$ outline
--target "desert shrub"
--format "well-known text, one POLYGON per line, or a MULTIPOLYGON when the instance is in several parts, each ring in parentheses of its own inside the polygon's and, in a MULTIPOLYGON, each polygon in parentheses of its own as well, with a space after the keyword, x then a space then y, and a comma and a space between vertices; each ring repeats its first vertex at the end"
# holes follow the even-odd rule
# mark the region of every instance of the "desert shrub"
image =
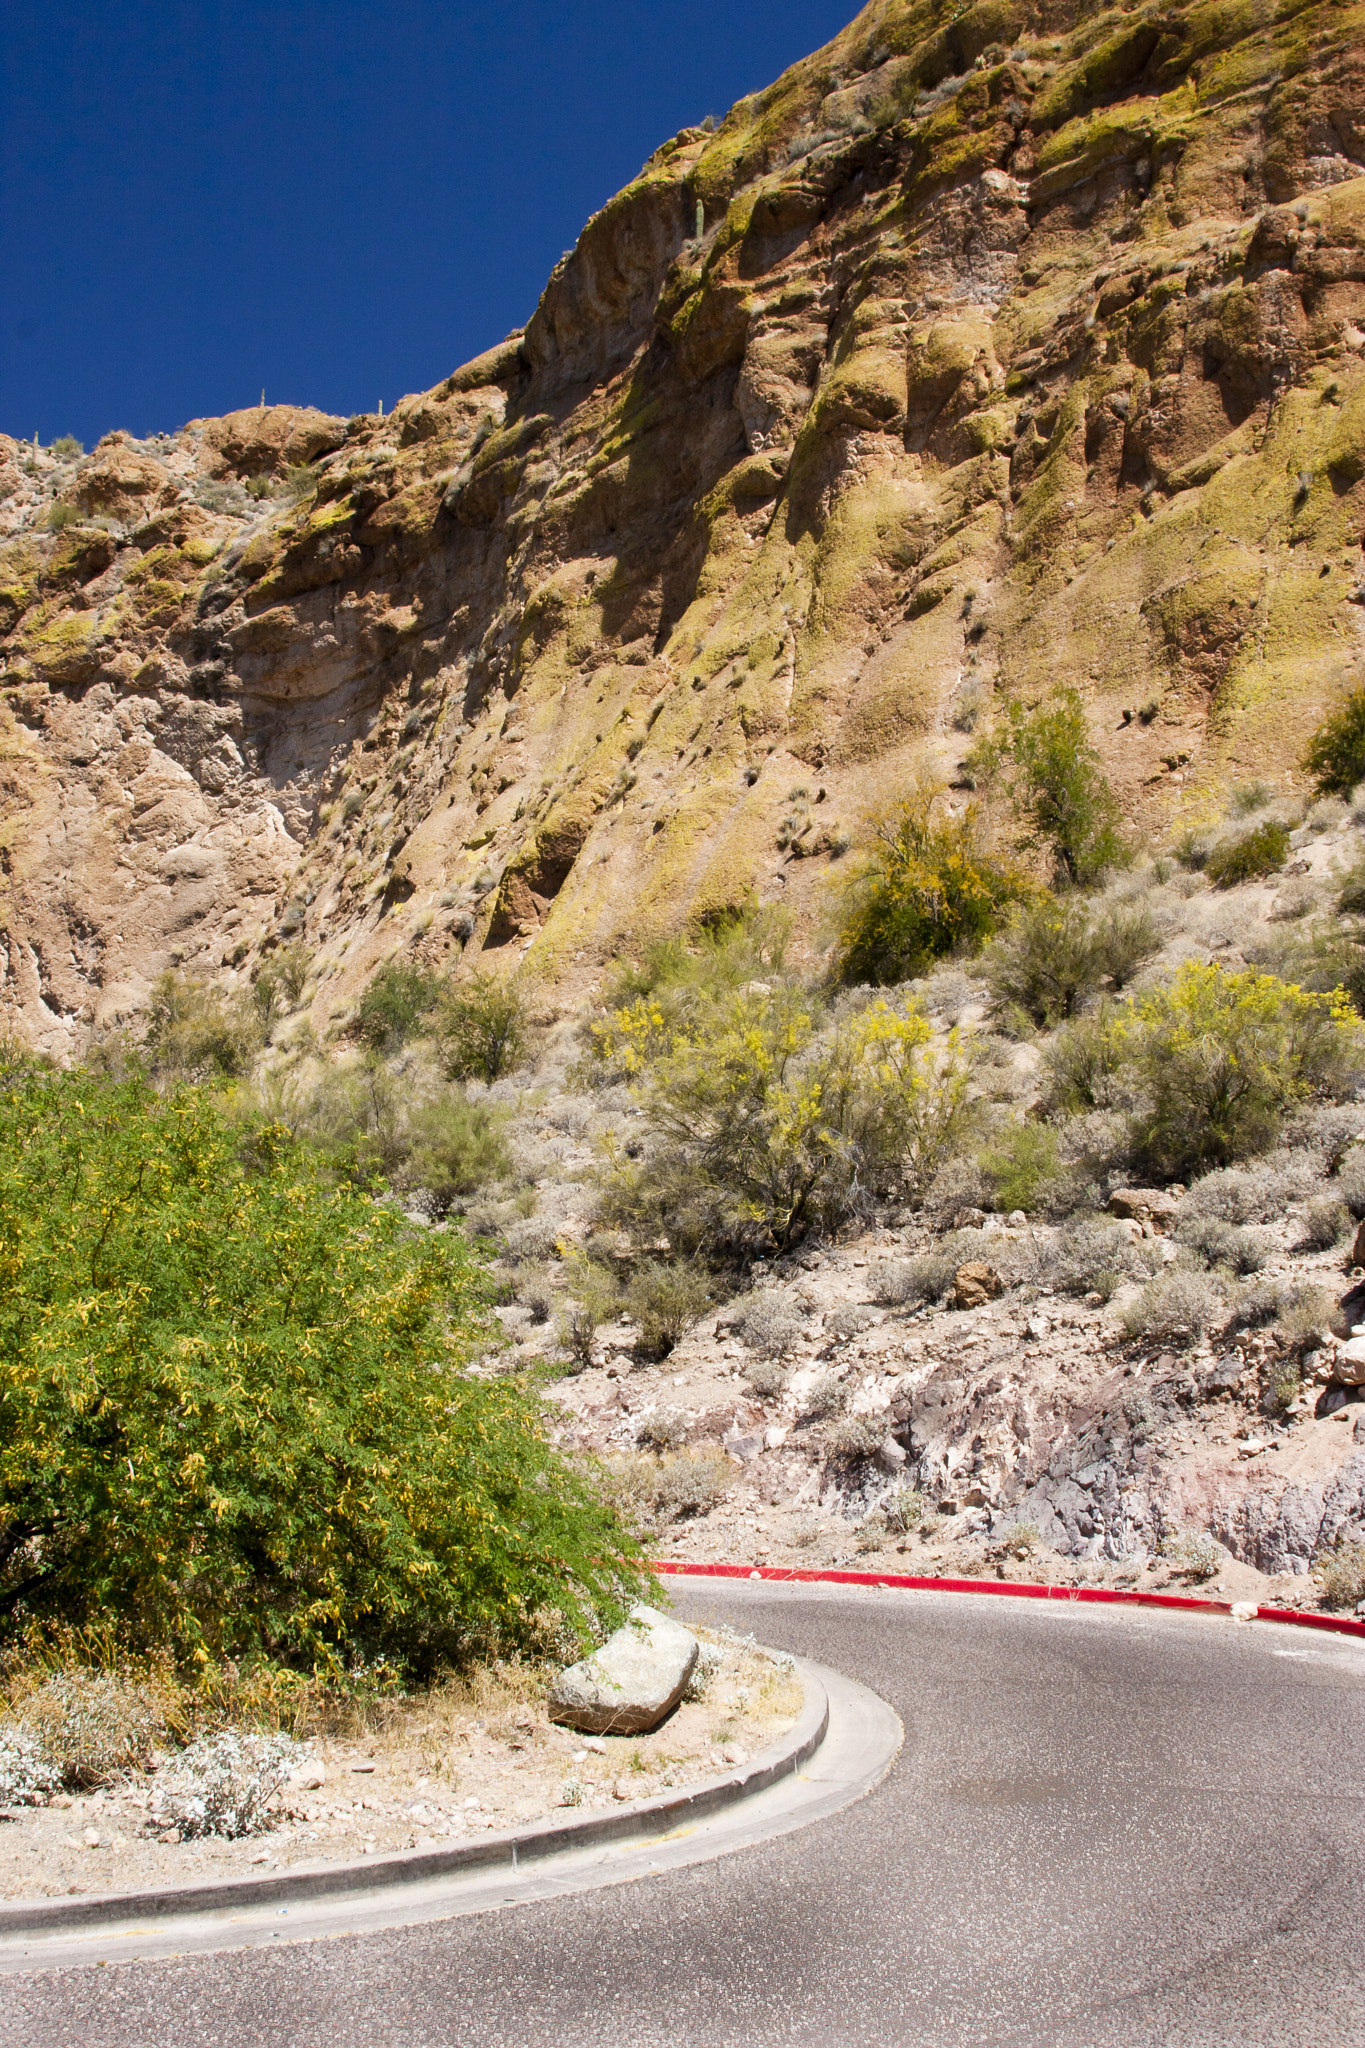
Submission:
POLYGON ((1114 1224, 1098 1220, 1078 1224, 1060 1235, 1057 1242, 1039 1257, 1039 1277, 1059 1291, 1079 1296, 1097 1292, 1107 1301, 1124 1280, 1151 1277, 1155 1260, 1151 1246, 1134 1243, 1126 1232, 1114 1224))
POLYGON ((923 1495, 912 1486, 901 1484, 893 1489, 881 1503, 881 1511, 887 1528, 894 1534, 906 1535, 921 1523, 924 1513, 923 1495))
POLYGON ((750 1296, 746 1302, 740 1326, 740 1335, 747 1346, 765 1358, 777 1357, 791 1350, 804 1333, 805 1320, 799 1309, 783 1294, 775 1290, 762 1290, 750 1296))
POLYGON ((1365 866, 1358 864, 1343 880, 1337 894, 1335 908, 1340 915, 1358 916, 1365 915, 1365 866))
POLYGON ((1163 1545, 1163 1554, 1177 1573, 1195 1580, 1205 1580, 1216 1575, 1226 1561, 1227 1553, 1207 1532, 1187 1528, 1163 1545))
POLYGON ((689 1327, 703 1315, 711 1304, 710 1280, 705 1270, 690 1260, 668 1264, 658 1261, 645 1261, 632 1276, 625 1292, 625 1304, 640 1331, 639 1348, 646 1357, 659 1359, 669 1355, 689 1327))
POLYGON ((970 806, 956 816, 942 806, 946 791, 927 783, 875 824, 873 850, 845 894, 836 971, 844 982, 898 983, 923 974, 935 961, 951 955, 975 953, 998 925, 1007 909, 1030 891, 1023 873, 993 857, 985 844, 977 811, 970 806))
POLYGON ((805 1396, 805 1413, 818 1418, 823 1418, 842 1412, 847 1396, 847 1389, 838 1375, 832 1372, 826 1372, 817 1376, 805 1396))
POLYGON ((281 1127, 258 1135, 249 1168, 241 1162, 238 1131, 211 1096, 190 1092, 164 1102, 138 1080, 111 1086, 79 1073, 34 1075, 0 1092, 0 1372, 6 1419, 0 1438, 0 1632, 55 1613, 75 1625, 97 1615, 141 1645, 164 1643, 187 1655, 257 1653, 325 1668, 380 1653, 417 1662, 459 1654, 472 1635, 518 1631, 537 1608, 560 1609, 576 1626, 634 1582, 629 1545, 552 1449, 533 1401, 514 1385, 467 1376, 464 1361, 484 1331, 485 1280, 456 1234, 414 1231, 392 1209, 332 1183, 281 1127))
POLYGON ((70 434, 64 434, 55 438, 50 445, 50 452, 57 457, 64 459, 78 458, 85 453, 83 443, 76 437, 70 434))
POLYGON ((686 934, 653 942, 639 958, 618 961, 606 990, 607 1018, 588 1027, 588 1054, 578 1077, 595 1088, 621 1081, 639 1081, 650 1065, 702 1030, 729 1003, 754 986, 785 988, 783 965, 791 927, 790 914, 775 906, 750 906, 707 923, 694 925, 686 934))
POLYGON ((829 1448, 834 1455, 854 1460, 862 1460, 875 1456, 885 1442, 887 1434, 887 1422, 885 1417, 878 1418, 868 1415, 849 1416, 845 1415, 831 1428, 827 1441, 829 1448))
POLYGON ((784 1392, 788 1383, 788 1372, 775 1358, 759 1357, 746 1366, 744 1376, 746 1383, 755 1395, 766 1400, 777 1397, 784 1392))
POLYGON ((1260 1270, 1265 1260, 1265 1246, 1254 1232, 1212 1216, 1206 1216, 1184 1210, 1177 1220, 1173 1234, 1178 1242, 1201 1257, 1207 1266, 1225 1268, 1238 1276, 1247 1276, 1260 1270))
POLYGON ((733 1469, 720 1447, 710 1446, 695 1450, 683 1450, 657 1457, 645 1453, 609 1459, 600 1467, 599 1484, 606 1499, 626 1521, 647 1535, 673 1522, 707 1514, 726 1496, 732 1483, 733 1469))
MULTIPOLYGON (((710 1001, 720 991, 734 991, 756 979, 772 980, 782 974, 792 926, 791 914, 776 906, 750 905, 707 923, 697 923, 686 933, 650 942, 637 959, 618 960, 608 981, 604 998, 608 1011, 624 1008, 646 996, 674 1007, 674 1001, 695 993, 710 1001)), ((686 1001, 678 1000, 678 1007, 686 1009, 686 1001)))
POLYGON ((1246 833, 1216 845, 1205 863, 1205 873, 1217 888, 1226 889, 1246 881, 1263 877, 1280 870, 1288 856, 1290 840, 1288 828, 1276 820, 1267 820, 1246 833))
POLYGON ((895 1289, 894 1300, 900 1304, 936 1301, 951 1287, 957 1268, 963 1261, 951 1250, 934 1249, 914 1256, 903 1262, 895 1262, 894 1273, 888 1261, 887 1276, 882 1283, 888 1297, 895 1289))
POLYGON ((1101 879, 1106 870, 1127 865, 1132 857, 1120 831, 1120 811, 1090 738, 1084 706, 1077 691, 1065 689, 1049 704, 1027 713, 1019 703, 1009 707, 1003 729, 972 752, 971 766, 988 780, 1001 781, 1019 819, 1021 849, 1045 854, 1051 861, 1058 887, 1090 886, 1101 879))
POLYGON ((1365 778, 1365 687, 1351 692, 1337 711, 1322 722, 1310 740, 1303 759, 1303 768, 1313 776, 1319 794, 1335 794, 1345 797, 1365 778))
POLYGON ((64 1783, 87 1786, 104 1783, 120 1771, 145 1768, 153 1748, 167 1736, 169 1719, 177 1718, 172 1685, 150 1679, 139 1680, 121 1672, 74 1669, 56 1671, 22 1701, 17 1717, 23 1728, 34 1736, 64 1783))
POLYGON ((303 1754, 291 1736, 246 1734, 230 1729, 201 1737, 192 1743, 155 1780, 149 1819, 153 1829, 175 1829, 184 1840, 211 1837, 236 1839, 258 1833, 271 1824, 269 1802, 282 1790, 303 1754))
POLYGON ((932 1177, 924 1194, 922 1213, 930 1228, 941 1229, 950 1226, 956 1216, 964 1210, 985 1209, 993 1198, 992 1188, 974 1153, 960 1152, 948 1158, 932 1177))
POLYGON ((372 1052, 383 1054, 397 1052, 435 1008, 441 988, 437 978, 411 963, 394 960, 377 970, 360 998, 353 1020, 354 1033, 372 1052))
POLYGON ((563 1227, 551 1218, 539 1215, 506 1222, 501 1228, 504 1256, 513 1263, 538 1263, 548 1260, 557 1254, 563 1227))
POLYGON ((1333 1609, 1353 1609, 1365 1600, 1365 1544, 1357 1542, 1341 1542, 1330 1552, 1320 1553, 1314 1564, 1321 1584, 1324 1604, 1333 1609))
POLYGON ((261 1044, 259 1024, 250 1004, 224 995, 207 984, 168 971, 153 983, 143 1052, 153 1073, 168 1084, 214 1077, 234 1077, 246 1074, 261 1044))
POLYGON ((1330 1250, 1346 1234, 1351 1222, 1351 1212, 1341 1200, 1324 1198, 1309 1203, 1304 1211, 1299 1248, 1315 1251, 1330 1250))
POLYGON ((1130 1339, 1155 1338, 1192 1344, 1226 1312, 1225 1296, 1215 1280, 1204 1272, 1176 1267, 1152 1279, 1122 1313, 1123 1329, 1130 1339))
POLYGON ((62 1773, 58 1766, 46 1753, 37 1735, 21 1726, 0 1726, 0 1804, 9 1807, 44 1803, 62 1785, 62 1773))
POLYGON ((1161 939, 1149 911, 1142 905, 1115 905, 1096 916, 1086 903, 1073 899, 1047 898, 1018 912, 1008 930, 993 942, 983 958, 982 971, 999 1010, 1020 1010, 1033 1024, 1050 1029, 1073 1015, 1080 1001, 1107 983, 1113 991, 1122 987, 1140 965, 1159 950, 1161 939))
POLYGON ((491 1084, 521 1063, 526 1051, 527 1016, 524 998, 516 986, 481 973, 445 992, 438 1008, 437 1035, 444 1068, 449 1078, 476 1078, 491 1084))
POLYGON ((643 1447, 660 1452, 678 1449, 686 1442, 689 1428, 688 1418, 677 1410, 658 1409, 641 1421, 637 1431, 637 1442, 643 1447))
POLYGON ((433 1214, 444 1218, 456 1198, 470 1193, 492 1181, 503 1179, 511 1170, 505 1135, 506 1113, 485 1104, 470 1103, 462 1094, 453 1092, 413 1111, 408 1119, 407 1134, 410 1150, 401 1175, 404 1185, 423 1191, 433 1214))
POLYGON ((42 523, 46 530, 53 533, 59 533, 81 523, 81 515, 77 507, 69 503, 58 500, 51 504, 44 515, 42 523))
POLYGON ((1043 1188, 1058 1172, 1058 1134, 1046 1125, 1035 1122, 1011 1123, 998 1133, 995 1142, 980 1153, 980 1162, 991 1184, 995 1207, 1007 1212, 1036 1209, 1043 1188))
POLYGON ((1256 1168, 1219 1169, 1202 1177, 1191 1186, 1181 1205, 1181 1217, 1206 1217, 1236 1223, 1279 1221, 1287 1205, 1303 1198, 1319 1186, 1318 1161, 1310 1154, 1275 1153, 1256 1168))
POLYGON ((1315 1094, 1328 1094, 1346 1085, 1351 1059, 1359 1057, 1359 1028, 1331 997, 1308 994, 1273 977, 1189 963, 1166 985, 1132 1001, 1119 1025, 1123 1050, 1132 1061, 1146 1101, 1134 1126, 1138 1151, 1154 1169, 1168 1176, 1223 1164, 1268 1149, 1291 1105, 1315 1094))
POLYGON ((263 1026, 267 1028, 279 1016, 298 1007, 306 985, 312 960, 310 948, 297 941, 265 957, 252 985, 251 1000, 263 1026))
POLYGON ((619 1312, 621 1297, 618 1282, 610 1269, 577 1250, 566 1262, 569 1293, 558 1314, 556 1328, 559 1341, 571 1354, 581 1369, 590 1364, 597 1329, 619 1312))
MULTIPOLYGON (((668 1237, 681 1248, 789 1249, 812 1232, 832 1230, 883 1191, 931 1173, 967 1115, 967 1064, 954 1039, 935 1045, 929 1022, 916 1006, 901 1015, 882 1000, 869 1005, 817 1038, 808 1006, 793 991, 752 985, 701 1013, 658 1055, 641 1052, 647 1126, 658 1141, 639 1164, 617 1154, 604 1180, 603 1209, 607 1220, 668 1237)), ((654 1026, 645 1004, 645 1014, 629 1026, 644 1047, 654 1026)))
POLYGON ((1357 1221, 1365 1217, 1365 1146, 1349 1151, 1333 1186, 1333 1190, 1357 1221))
POLYGON ((1133 1088, 1131 1048, 1122 1027, 1124 1007, 1104 1001, 1093 1014, 1077 1018, 1060 1029, 1044 1049, 1042 1063, 1042 1104, 1045 1109, 1073 1115, 1130 1108, 1133 1088))

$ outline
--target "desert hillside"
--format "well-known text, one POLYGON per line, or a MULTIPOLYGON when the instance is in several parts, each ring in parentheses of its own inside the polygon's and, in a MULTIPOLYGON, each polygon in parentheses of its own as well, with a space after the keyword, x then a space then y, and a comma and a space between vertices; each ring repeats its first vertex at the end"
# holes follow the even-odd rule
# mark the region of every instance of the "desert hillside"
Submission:
POLYGON ((989 0, 965 9, 875 0, 832 42, 710 127, 667 140, 557 266, 527 327, 388 416, 342 420, 280 405, 199 422, 147 443, 113 432, 90 454, 0 441, 0 998, 8 1024, 58 1057, 144 1011, 154 978, 171 966, 244 988, 280 944, 308 947, 307 1013, 319 1033, 346 1016, 376 964, 398 953, 428 970, 519 969, 547 1022, 579 998, 613 950, 752 897, 788 905, 807 956, 823 935, 829 868, 864 837, 868 811, 926 765, 949 779, 1003 706, 1074 684, 1129 824, 1153 836, 1218 816, 1226 789, 1257 775, 1291 794, 1304 737, 1361 673, 1365 444, 1365 50, 1359 9, 1342 5, 1095 7, 989 0))

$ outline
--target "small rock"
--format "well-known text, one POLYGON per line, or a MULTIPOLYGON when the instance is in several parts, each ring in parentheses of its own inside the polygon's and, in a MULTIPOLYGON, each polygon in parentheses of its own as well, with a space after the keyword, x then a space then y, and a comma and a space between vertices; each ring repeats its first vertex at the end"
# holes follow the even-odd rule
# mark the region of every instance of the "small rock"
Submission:
POLYGON ((1018 1229, 1027 1227, 1028 1218, 1026 1213, 1021 1210, 1016 1210, 1009 1213, 1006 1219, 1007 1228, 1018 1229))
POLYGON ((1354 1239, 1350 1262, 1354 1266, 1365 1266, 1365 1218, 1359 1225, 1354 1239))
POLYGON ((606 1754, 607 1744, 599 1737, 591 1736, 586 1738, 583 1747, 585 1753, 606 1754))
POLYGON ((742 1766, 748 1762, 748 1752, 741 1745, 725 1745, 721 1751, 721 1758, 724 1763, 734 1766, 742 1766))
POLYGON ((619 1778, 613 1786, 613 1797, 619 1801, 628 1801, 634 1796, 632 1787, 626 1778, 619 1778))
POLYGON ((1239 1622, 1248 1622, 1256 1619, 1258 1612, 1256 1602, 1233 1602, 1230 1607, 1230 1615, 1233 1620, 1239 1622))
POLYGON ((693 1673, 699 1648, 696 1638, 676 1621, 643 1604, 635 1606, 627 1623, 591 1656, 561 1672, 549 1691, 552 1720, 597 1734, 646 1732, 658 1726, 680 1699, 693 1673))
POLYGON ((1005 1283, 995 1269, 983 1261, 971 1261, 956 1270, 954 1282, 954 1305, 959 1311, 983 1306, 1003 1293, 1005 1283))
POLYGON ((1348 1386, 1365 1386, 1365 1336, 1353 1337, 1337 1348, 1331 1371, 1331 1377, 1338 1384, 1348 1386))
POLYGON ((85 1847, 94 1848, 100 1847, 100 1835, 96 1829, 87 1829, 84 1833, 83 1839, 85 1847))
POLYGON ((1150 1224, 1156 1229, 1162 1229, 1174 1218, 1176 1202, 1172 1195, 1166 1191, 1146 1188, 1123 1188, 1114 1191, 1106 1204, 1107 1212, 1114 1216, 1150 1224))

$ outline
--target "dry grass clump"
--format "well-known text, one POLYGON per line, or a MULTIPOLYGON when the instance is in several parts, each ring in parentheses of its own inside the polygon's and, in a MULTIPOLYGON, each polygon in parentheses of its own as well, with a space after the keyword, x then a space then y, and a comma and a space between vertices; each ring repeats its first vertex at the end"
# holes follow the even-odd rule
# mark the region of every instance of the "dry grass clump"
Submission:
POLYGON ((1215 1279, 1204 1272, 1176 1267, 1156 1277, 1146 1285, 1136 1299, 1125 1308, 1120 1321, 1129 1339, 1154 1338, 1187 1344, 1194 1344, 1208 1328, 1221 1320, 1226 1311, 1226 1296, 1215 1279))
POLYGON ((1183 1214, 1178 1218, 1173 1235, 1179 1243, 1202 1258, 1208 1267, 1224 1268, 1243 1277, 1259 1271, 1265 1262, 1266 1250, 1263 1241, 1251 1230, 1213 1217, 1197 1214, 1183 1214))
POLYGON ((829 1434, 828 1445, 834 1455, 854 1460, 864 1460, 875 1456, 887 1439, 887 1418, 864 1415, 846 1416, 836 1422, 829 1434))
POLYGON ((746 1368, 744 1376, 746 1384, 754 1394, 763 1399, 777 1398, 785 1391, 789 1377, 788 1370, 775 1359, 761 1358, 754 1361, 746 1368))
POLYGON ((1277 1221, 1289 1204, 1308 1198, 1321 1184, 1322 1160, 1308 1151, 1277 1152, 1254 1168, 1230 1167, 1208 1173, 1191 1186, 1181 1205, 1182 1217, 1201 1216, 1238 1224, 1277 1221))
POLYGON ((1343 1238, 1352 1225, 1351 1213, 1342 1201, 1323 1197, 1308 1204, 1302 1216, 1302 1232, 1297 1249, 1319 1251, 1329 1250, 1343 1238))
POLYGON ((1035 1279, 1062 1292, 1078 1296, 1097 1293, 1107 1302, 1124 1279, 1149 1279, 1155 1263, 1150 1245, 1134 1243, 1123 1228, 1103 1220, 1083 1222, 1059 1235, 1056 1241, 1035 1251, 1035 1279))
POLYGON ((765 1358, 774 1358, 789 1352, 802 1336, 805 1325, 804 1317, 794 1304, 778 1289, 765 1289, 751 1296, 745 1306, 739 1333, 746 1346, 765 1358))
POLYGON ((1335 1609, 1353 1609, 1365 1600, 1365 1543, 1338 1543, 1332 1552, 1320 1554, 1314 1566, 1320 1580, 1324 1604, 1335 1609))
POLYGON ((707 1513, 725 1497, 733 1480, 730 1462, 717 1446, 653 1456, 647 1453, 608 1458, 601 1465, 604 1497, 642 1535, 652 1534, 674 1522, 707 1513))
POLYGON ((1207 1532, 1187 1528, 1164 1546, 1163 1553, 1176 1573, 1192 1580, 1205 1580, 1216 1575, 1226 1561, 1227 1553, 1207 1532))
POLYGON ((182 1689, 168 1673, 135 1678, 119 1672, 72 1669, 53 1673, 22 1700, 17 1713, 18 1724, 33 1736, 67 1784, 90 1786, 105 1783, 119 1771, 145 1768, 153 1749, 187 1724, 182 1689))
POLYGON ((806 1394, 804 1405, 806 1413, 817 1418, 824 1418, 840 1413, 847 1399, 847 1390, 843 1382, 835 1372, 825 1372, 817 1376, 806 1394))

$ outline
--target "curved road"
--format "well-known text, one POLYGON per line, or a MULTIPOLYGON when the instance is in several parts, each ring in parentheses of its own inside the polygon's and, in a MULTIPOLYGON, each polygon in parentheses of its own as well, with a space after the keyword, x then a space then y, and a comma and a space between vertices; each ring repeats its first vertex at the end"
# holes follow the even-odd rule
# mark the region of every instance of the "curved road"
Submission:
POLYGON ((968 2048, 1248 2048, 1359 2048, 1365 2029, 1365 1643, 1269 1625, 956 1595, 671 1582, 681 1612, 721 1620, 853 1674, 894 1704, 907 1730, 902 1757, 876 1792, 830 1820, 684 1872, 500 1912, 342 1940, 5 1980, 0 1986, 0 2042, 34 2048, 604 2048, 968 2048))

